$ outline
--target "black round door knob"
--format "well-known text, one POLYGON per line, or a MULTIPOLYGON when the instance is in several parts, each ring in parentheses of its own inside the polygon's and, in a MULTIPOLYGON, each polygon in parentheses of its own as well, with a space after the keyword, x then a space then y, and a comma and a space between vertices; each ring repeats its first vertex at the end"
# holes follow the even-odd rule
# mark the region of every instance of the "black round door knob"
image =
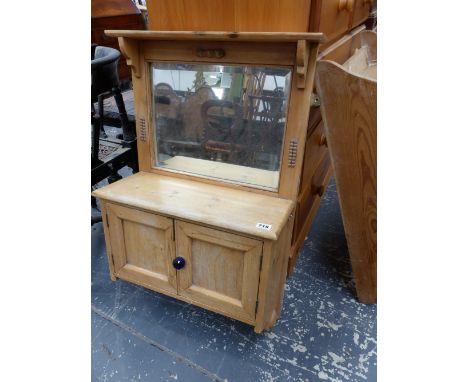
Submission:
POLYGON ((173 267, 178 270, 184 268, 185 264, 185 259, 182 257, 176 257, 173 261, 173 267))

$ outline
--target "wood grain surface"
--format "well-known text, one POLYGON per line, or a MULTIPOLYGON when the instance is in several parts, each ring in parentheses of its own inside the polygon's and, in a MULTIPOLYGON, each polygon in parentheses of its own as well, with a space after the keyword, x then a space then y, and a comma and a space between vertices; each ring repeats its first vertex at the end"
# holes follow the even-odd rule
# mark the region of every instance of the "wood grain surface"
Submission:
POLYGON ((166 176, 141 172, 100 189, 94 191, 93 195, 101 199, 139 209, 206 225, 233 232, 237 232, 249 236, 273 240, 277 240, 279 234, 293 209, 293 201, 239 190, 166 176), (271 224, 271 230, 264 230, 256 227, 257 223, 271 224))
POLYGON ((321 106, 328 145, 332 159, 348 245, 359 301, 366 303, 376 303, 377 223, 377 119, 377 81, 347 72, 341 65, 330 61, 319 61, 317 65, 317 88, 321 98, 321 106))
POLYGON ((294 0, 295 6, 291 6, 291 0, 258 0, 254 1, 248 0, 157 0, 148 2, 149 29, 156 30, 200 30, 213 31, 226 30, 249 31, 262 31, 307 32, 308 26, 310 0, 294 0))
POLYGON ((167 40, 171 41, 184 40, 199 40, 222 41, 264 41, 287 42, 303 40, 320 43, 326 41, 325 34, 317 32, 312 33, 278 32, 228 32, 206 31, 150 31, 146 30, 142 31, 134 30, 105 30, 106 35, 112 37, 126 37, 141 40, 167 40))
POLYGON ((201 303, 213 310, 254 325, 260 267, 260 259, 262 255, 262 241, 222 232, 212 229, 193 224, 176 221, 176 235, 177 255, 183 257, 186 261, 185 267, 178 271, 179 281, 179 294, 197 303, 201 303))

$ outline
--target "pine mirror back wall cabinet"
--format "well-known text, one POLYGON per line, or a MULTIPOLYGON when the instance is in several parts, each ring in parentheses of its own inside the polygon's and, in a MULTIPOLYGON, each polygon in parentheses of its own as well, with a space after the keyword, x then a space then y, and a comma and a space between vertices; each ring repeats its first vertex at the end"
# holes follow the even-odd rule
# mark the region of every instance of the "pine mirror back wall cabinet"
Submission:
POLYGON ((118 38, 121 50, 132 70, 138 141, 139 173, 94 191, 93 195, 100 199, 111 278, 119 278, 253 325, 257 333, 273 326, 281 311, 285 279, 294 263, 330 175, 330 165, 320 128, 308 129, 318 45, 325 40, 321 33, 205 32, 106 31, 108 36, 118 38))

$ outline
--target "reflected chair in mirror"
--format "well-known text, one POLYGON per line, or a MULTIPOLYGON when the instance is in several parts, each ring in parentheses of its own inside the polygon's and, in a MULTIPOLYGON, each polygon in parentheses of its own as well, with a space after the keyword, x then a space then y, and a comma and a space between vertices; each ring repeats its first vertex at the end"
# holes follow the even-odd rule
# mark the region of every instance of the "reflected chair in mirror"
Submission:
POLYGON ((158 133, 159 143, 163 153, 173 156, 182 155, 187 155, 193 157, 200 157, 201 153, 201 143, 203 132, 203 122, 201 114, 201 106, 208 100, 216 99, 216 96, 211 88, 207 86, 203 86, 199 88, 192 94, 185 94, 185 101, 183 91, 180 98, 168 84, 159 83, 155 88, 155 101, 159 124, 158 133))
POLYGON ((201 143, 203 137, 204 123, 201 110, 204 103, 211 100, 216 100, 217 98, 210 86, 200 86, 193 94, 188 96, 182 106, 181 111, 181 117, 183 126, 184 134, 187 140, 201 143))
POLYGON ((155 102, 158 106, 157 107, 157 111, 158 115, 166 118, 174 120, 178 118, 179 114, 180 107, 181 101, 179 97, 170 85, 166 83, 158 83, 154 88, 154 92, 155 102))
POLYGON ((222 100, 209 100, 202 105, 201 112, 204 127, 202 143, 202 149, 203 157, 207 159, 221 161, 233 164, 240 164, 240 162, 244 162, 249 155, 248 144, 248 134, 246 134, 242 108, 237 104, 230 101, 222 100))
MULTIPOLYGON (((154 88, 154 95, 155 111, 158 127, 157 134, 158 132, 158 141, 162 143, 181 139, 180 111, 181 103, 181 99, 170 85, 166 83, 158 83, 154 88)), ((161 149, 169 154, 171 150, 170 145, 164 144, 161 149)))
POLYGON ((273 169, 279 167, 279 162, 278 151, 281 147, 285 121, 284 108, 284 93, 279 89, 272 90, 263 90, 260 95, 247 94, 248 104, 248 125, 252 135, 253 146, 252 150, 255 154, 252 160, 258 165, 266 169, 273 169))

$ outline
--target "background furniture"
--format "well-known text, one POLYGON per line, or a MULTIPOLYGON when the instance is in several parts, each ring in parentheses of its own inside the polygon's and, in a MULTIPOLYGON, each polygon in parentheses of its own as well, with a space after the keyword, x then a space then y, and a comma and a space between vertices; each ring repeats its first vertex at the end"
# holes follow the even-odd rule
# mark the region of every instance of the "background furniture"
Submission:
POLYGON ((152 30, 181 31, 233 31, 270 32, 274 31, 283 32, 323 32, 327 37, 327 45, 331 43, 350 30, 366 21, 372 4, 372 0, 258 0, 147 0, 148 18, 148 29, 152 30))
POLYGON ((111 182, 121 178, 117 171, 127 165, 138 171, 137 156, 136 152, 135 127, 129 122, 120 89, 117 67, 120 54, 118 50, 112 48, 93 45, 91 47, 91 112, 92 134, 91 163, 91 187, 106 178, 111 182), (100 142, 100 134, 105 135, 104 126, 104 100, 111 97, 114 98, 118 107, 121 126, 122 128, 122 139, 111 139, 105 136, 106 140, 100 142), (101 142, 103 146, 113 147, 114 152, 105 158, 99 159, 100 146, 101 142), (94 104, 98 102, 98 112, 96 115, 94 104))
MULTIPOLYGON (((117 40, 113 38, 108 38, 104 33, 104 29, 145 29, 145 24, 140 11, 134 3, 130 0, 91 0, 91 42, 98 45, 111 47, 118 50, 119 48, 117 40)), ((118 71, 120 80, 129 80, 131 77, 130 71, 127 66, 123 57, 119 62, 118 71)))
MULTIPOLYGON (((365 28, 362 24, 367 20, 374 0, 254 0, 147 0, 148 18, 148 29, 168 31, 230 31, 247 32, 251 31, 276 32, 323 32, 327 39, 319 45, 319 60, 325 51, 332 52, 336 47, 337 41, 348 35, 352 36, 365 28)), ((305 153, 298 194, 296 200, 296 209, 288 270, 288 274, 291 274, 304 241, 320 205, 321 198, 332 175, 332 171, 320 108, 320 100, 314 88, 313 101, 310 106, 305 148, 305 153)), ((257 96, 253 93, 246 102, 251 102, 257 96)), ((259 101, 251 107, 253 114, 259 101)), ((253 83, 248 86, 256 87, 253 83)))
POLYGON ((375 303, 377 298, 376 280, 377 248, 377 109, 376 101, 377 95, 377 34, 370 31, 362 31, 341 41, 317 63, 317 87, 321 100, 322 113, 325 124, 326 139, 329 149, 336 180, 345 231, 359 300, 365 303, 375 303))
MULTIPOLYGON (((309 134, 307 130, 318 46, 324 35, 317 33, 263 33, 123 31, 105 31, 110 36, 118 37, 121 49, 131 69, 135 98, 140 173, 92 192, 101 201, 111 277, 124 279, 253 325, 258 333, 274 325, 281 311, 284 284, 291 255, 291 242, 301 182, 309 184, 321 183, 329 169, 326 147, 313 140, 321 154, 312 164, 321 170, 316 172, 303 165, 309 134), (222 124, 221 132, 209 142, 192 142, 183 125, 180 137, 185 145, 165 152, 164 131, 169 97, 164 98, 157 84, 171 82, 172 90, 180 100, 187 100, 207 82, 219 101, 207 100, 199 107, 203 123, 222 124), (253 77, 260 78, 255 94, 261 97, 266 86, 283 88, 282 101, 285 105, 279 117, 265 119, 258 115, 251 115, 248 101, 249 83, 253 77), (246 144, 250 129, 256 145, 254 160, 247 165, 240 162, 238 152, 250 153, 246 144), (267 124, 277 131, 278 145, 262 145, 262 130, 267 124), (229 155, 203 155, 204 151, 214 151, 229 147, 229 155), (303 176, 305 169, 312 180, 303 176)), ((204 132, 211 133, 204 124, 204 132)))

